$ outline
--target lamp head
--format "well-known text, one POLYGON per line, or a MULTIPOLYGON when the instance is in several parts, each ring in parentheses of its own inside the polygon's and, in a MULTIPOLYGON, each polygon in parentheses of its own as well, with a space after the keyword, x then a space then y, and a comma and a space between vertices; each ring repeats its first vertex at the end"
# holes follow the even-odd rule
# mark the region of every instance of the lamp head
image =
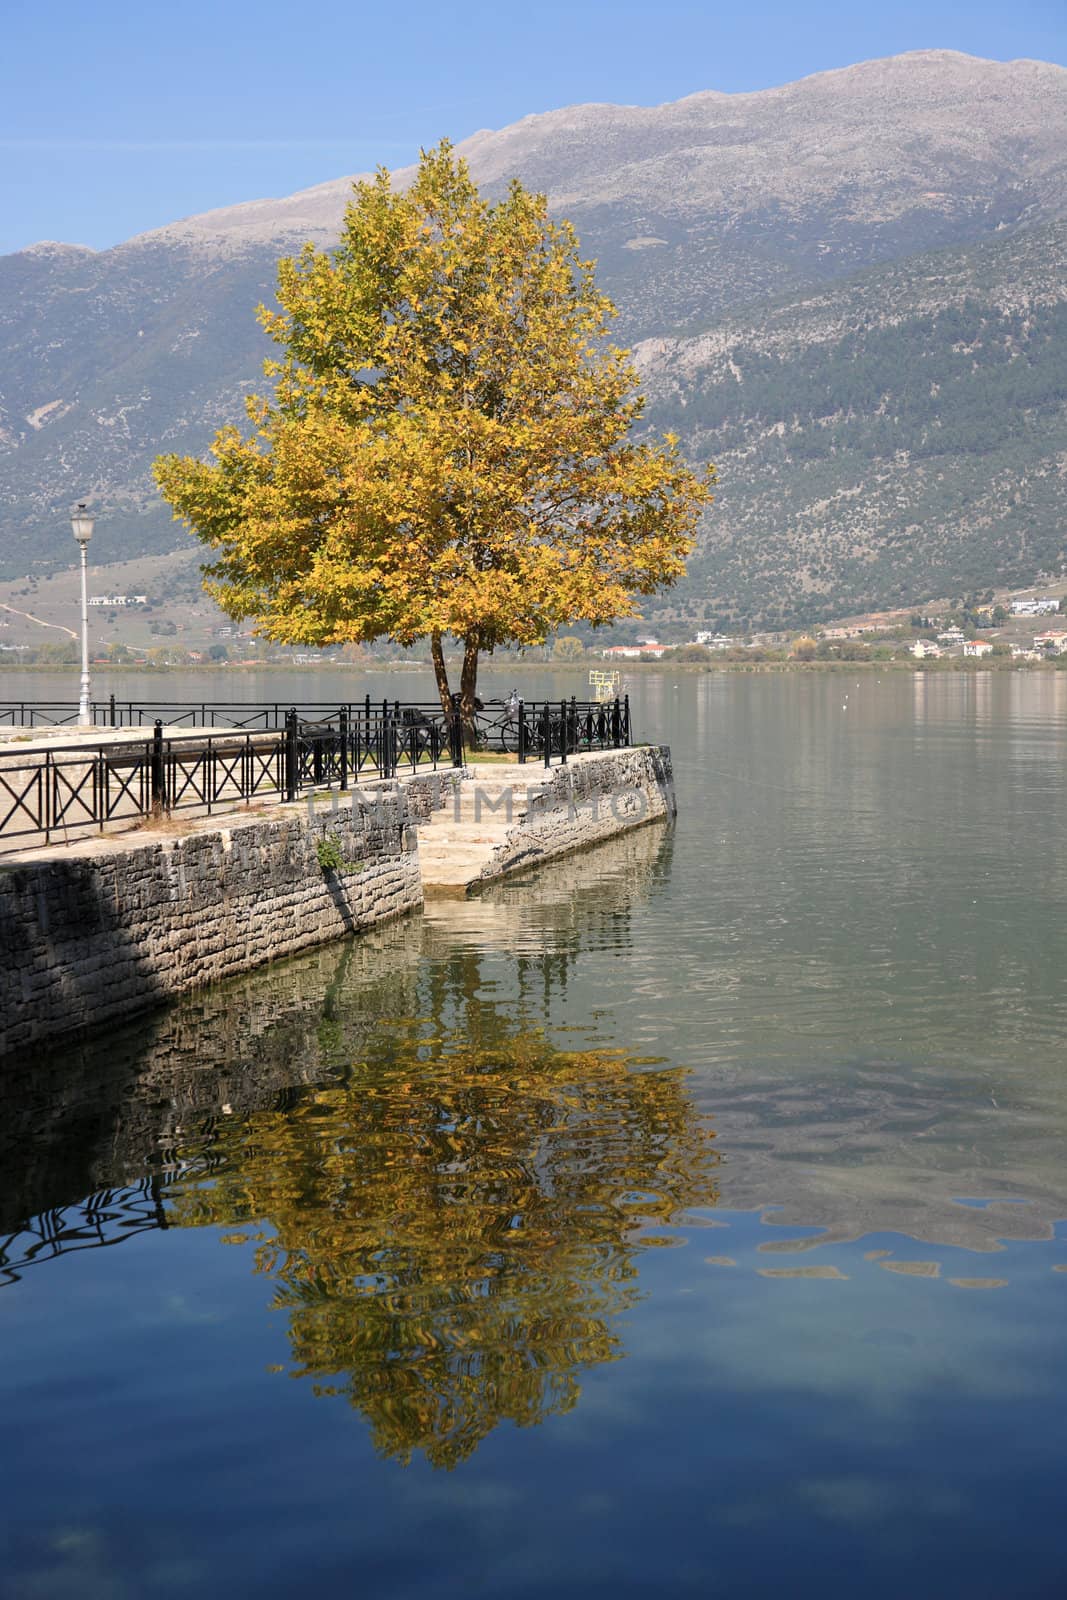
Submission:
POLYGON ((88 512, 85 503, 80 503, 71 518, 72 530, 77 541, 84 546, 89 542, 94 528, 94 517, 88 512))

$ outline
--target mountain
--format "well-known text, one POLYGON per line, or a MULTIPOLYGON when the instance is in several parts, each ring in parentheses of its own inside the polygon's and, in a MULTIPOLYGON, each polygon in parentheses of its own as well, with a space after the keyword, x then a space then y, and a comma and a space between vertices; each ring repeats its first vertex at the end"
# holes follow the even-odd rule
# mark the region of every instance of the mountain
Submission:
POLYGON ((658 615, 733 624, 818 621, 830 615, 1028 581, 1067 566, 1067 220, 1010 232, 982 245, 926 254, 722 318, 704 334, 647 340, 635 349, 653 424, 677 432, 694 458, 715 458, 722 479, 717 503, 686 579, 662 604, 658 615))
MULTIPOLYGON (((681 603, 756 617, 866 592, 874 596, 953 567, 955 547, 975 573, 1007 564, 1015 535, 986 529, 990 502, 953 497, 981 456, 985 481, 1010 487, 1021 447, 1030 484, 1039 462, 1056 458, 1056 425, 1041 409, 1043 441, 964 449, 941 424, 939 466, 909 473, 909 514, 917 528, 938 527, 936 556, 924 562, 922 534, 909 538, 904 565, 882 466, 894 426, 911 462, 920 412, 893 399, 849 404, 798 425, 777 413, 791 394, 804 416, 805 385, 839 383, 859 339, 864 371, 892 397, 896 330, 907 330, 909 352, 923 346, 923 380, 967 406, 949 325, 929 316, 964 315, 968 293, 933 312, 939 272, 975 283, 976 305, 1001 305, 1017 248, 1029 265, 1009 330, 1015 362, 1029 357, 1028 300, 1060 265, 1057 219, 1067 217, 1067 69, 1037 62, 993 63, 941 50, 870 62, 753 94, 701 93, 659 108, 586 105, 525 118, 503 131, 478 133, 460 146, 480 184, 497 193, 513 175, 547 192, 555 212, 571 217, 620 309, 619 336, 637 342, 659 418, 672 417, 689 449, 723 462, 723 488, 681 603), (730 347, 747 378, 730 389, 716 351, 730 347), (881 293, 896 295, 897 321, 881 321, 881 293), (948 530, 957 511, 975 523, 954 539, 948 530), (794 473, 793 452, 825 447, 794 473), (870 495, 859 536, 854 504, 870 495)), ((351 180, 343 178, 284 199, 257 201, 181 221, 102 252, 46 243, 0 260, 0 575, 69 558, 68 504, 89 494, 100 511, 100 534, 117 557, 174 547, 183 537, 153 496, 148 467, 161 448, 201 453, 222 421, 243 420, 242 396, 259 386, 265 344, 252 311, 272 294, 276 258, 309 237, 324 245, 336 237, 351 180)), ((1043 299, 1040 336, 1063 364, 1062 327, 1043 299)), ((1034 504, 1042 528, 1019 546, 1021 562, 1054 543, 1045 510, 1034 504)))

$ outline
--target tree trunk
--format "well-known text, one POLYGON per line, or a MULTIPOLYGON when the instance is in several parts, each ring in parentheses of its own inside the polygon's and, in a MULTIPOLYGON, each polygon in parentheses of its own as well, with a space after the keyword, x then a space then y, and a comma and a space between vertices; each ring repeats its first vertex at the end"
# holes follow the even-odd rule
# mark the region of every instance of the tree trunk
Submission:
POLYGON ((466 636, 464 640, 464 653, 460 680, 461 709, 466 735, 472 744, 476 744, 476 727, 475 716, 477 708, 477 697, 476 692, 480 645, 479 635, 475 632, 466 636))
POLYGON ((452 708, 450 689, 441 636, 437 631, 431 634, 431 654, 437 688, 445 716, 450 717, 452 708))

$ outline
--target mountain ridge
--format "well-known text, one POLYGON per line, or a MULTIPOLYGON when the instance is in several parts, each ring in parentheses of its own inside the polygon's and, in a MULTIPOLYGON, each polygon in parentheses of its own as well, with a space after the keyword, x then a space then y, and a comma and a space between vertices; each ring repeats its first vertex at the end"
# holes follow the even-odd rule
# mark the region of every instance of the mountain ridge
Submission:
MULTIPOLYGON (((931 252, 960 251, 959 273, 968 274, 967 252, 1027 232, 1059 262, 1058 236, 1041 232, 1067 211, 1067 69, 1050 63, 988 61, 935 50, 832 69, 783 86, 736 95, 708 89, 652 109, 596 104, 533 114, 502 130, 480 130, 458 147, 490 195, 516 175, 576 223, 584 253, 599 259, 598 279, 619 306, 618 338, 635 346, 648 375, 656 416, 679 410, 655 354, 718 415, 717 351, 737 340, 737 318, 762 318, 760 337, 747 326, 745 349, 791 393, 796 373, 821 350, 820 383, 839 363, 795 298, 806 295, 829 325, 856 299, 858 275, 898 266, 884 282, 900 300, 901 336, 913 344, 926 323, 958 404, 974 409, 931 305, 931 252)), ((67 561, 66 508, 90 495, 119 555, 172 548, 183 539, 150 486, 150 461, 161 449, 200 454, 223 422, 244 423, 243 396, 261 386, 261 361, 270 348, 254 321, 255 303, 272 298, 277 256, 309 237, 326 246, 335 238, 351 180, 342 177, 283 198, 220 208, 134 237, 104 252, 46 241, 0 260, 0 571, 23 572, 29 562, 67 561)), ((725 483, 692 569, 712 604, 757 612, 776 605, 789 558, 778 534, 767 571, 765 595, 737 576, 749 531, 738 525, 738 562, 717 562, 731 491, 725 483)), ((974 257, 989 319, 1040 314, 1043 340, 1059 340, 1055 289, 1045 286, 1014 307, 1008 278, 992 283, 983 258, 974 257)), ((729 462, 754 423, 740 408, 723 419, 721 438, 681 416, 685 447, 729 462)), ((828 438, 859 436, 853 422, 825 420, 801 428, 808 449, 828 438)), ((883 429, 865 416, 866 442, 848 467, 852 494, 861 461, 875 462, 883 429)), ((870 333, 861 360, 894 381, 892 352, 870 333)), ((1024 334, 1013 322, 1002 331, 1018 359, 1028 352, 1024 334)), ((854 558, 846 556, 841 593, 856 593, 854 558)), ((823 572, 810 592, 829 607, 834 597, 823 572)), ((821 462, 827 488, 848 451, 821 462)), ((797 538, 798 569, 811 567, 809 540, 797 538)), ((830 518, 826 547, 843 549, 843 532, 830 518)), ((993 569, 1003 560, 992 534, 986 544, 993 569)), ((783 482, 768 456, 769 482, 783 482)), ((901 416, 920 417, 909 399, 901 416)), ((907 569, 919 581, 921 560, 907 569)))
MULTIPOLYGON (((734 92, 703 90, 651 107, 592 101, 530 114, 500 129, 480 129, 457 144, 457 150, 479 168, 474 175, 487 184, 503 180, 514 140, 532 132, 556 133, 573 123, 578 127, 618 122, 631 134, 636 126, 684 112, 683 123, 690 124, 692 112, 706 107, 766 110, 841 85, 868 87, 869 78, 882 86, 902 75, 915 87, 914 69, 951 68, 953 77, 976 78, 1007 81, 1027 71, 1053 86, 1067 103, 1067 67, 1022 57, 1004 63, 949 50, 920 50, 861 62, 806 75, 791 82, 759 90, 734 92)), ((337 177, 281 197, 266 197, 210 209, 134 235, 97 255, 155 242, 207 241, 225 235, 224 219, 233 219, 242 238, 257 241, 281 239, 310 227, 309 237, 338 230, 352 183, 370 175, 361 173, 337 177), (266 232, 254 232, 256 223, 266 224, 266 232), (289 220, 288 208, 296 208, 297 216, 289 220), (239 226, 247 218, 250 228, 239 226)), ((555 204, 588 202, 587 193, 548 193, 555 204)), ((415 169, 407 165, 393 174, 401 185, 415 169)), ((40 241, 25 248, 27 252, 55 242, 40 241)), ((870 95, 863 97, 863 113, 869 117, 870 95)), ((944 94, 934 97, 935 103, 954 98, 944 94)), ((974 136, 974 125, 966 125, 967 135, 974 136)))

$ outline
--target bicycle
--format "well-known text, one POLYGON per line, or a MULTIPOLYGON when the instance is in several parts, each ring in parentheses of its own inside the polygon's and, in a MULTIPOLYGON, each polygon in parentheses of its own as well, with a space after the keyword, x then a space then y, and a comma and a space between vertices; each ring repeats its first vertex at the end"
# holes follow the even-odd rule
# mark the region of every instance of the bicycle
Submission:
POLYGON ((520 714, 525 708, 525 749, 528 756, 543 756, 545 745, 545 713, 547 709, 549 747, 551 752, 562 752, 567 736, 567 721, 563 712, 550 705, 527 708, 517 690, 513 690, 506 699, 491 700, 487 702, 476 701, 474 734, 467 738, 473 750, 497 750, 504 754, 517 755, 520 749, 520 714))
POLYGON ((522 699, 514 689, 505 700, 491 700, 487 702, 476 702, 476 719, 475 748, 484 749, 496 748, 506 754, 516 754, 519 749, 519 718, 522 699))

